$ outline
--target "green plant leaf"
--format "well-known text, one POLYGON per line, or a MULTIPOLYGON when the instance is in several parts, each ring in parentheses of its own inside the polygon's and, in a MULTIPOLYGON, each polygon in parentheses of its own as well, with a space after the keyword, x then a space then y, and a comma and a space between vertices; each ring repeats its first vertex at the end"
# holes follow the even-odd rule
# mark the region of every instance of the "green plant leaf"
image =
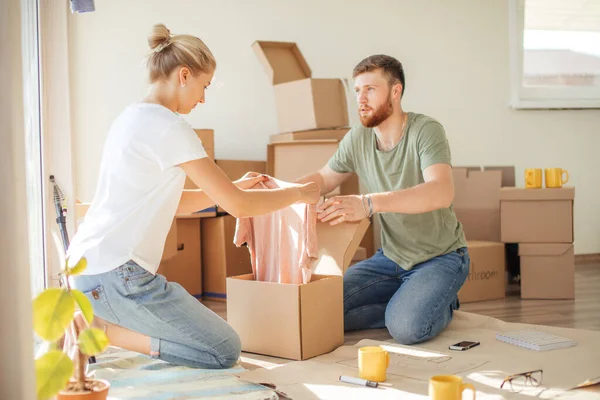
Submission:
POLYGON ((83 257, 82 257, 73 268, 69 268, 67 271, 67 274, 72 276, 81 274, 87 267, 87 260, 83 257))
POLYGON ((51 288, 45 290, 36 297, 33 302, 33 313, 34 319, 33 323, 34 331, 43 339, 49 341, 56 341, 63 335, 65 330, 74 317, 75 305, 75 301, 68 291, 60 288, 51 288))
POLYGON ((94 317, 93 308, 91 303, 88 297, 82 292, 76 289, 71 289, 71 293, 73 296, 80 310, 82 311, 83 315, 90 326, 94 317))
POLYGON ((57 350, 52 350, 41 357, 35 360, 36 385, 37 395, 37 399, 48 399, 54 396, 61 390, 65 388, 74 371, 74 366, 72 361, 64 352, 57 350))
POLYGON ((81 352, 89 356, 92 356, 104 351, 109 344, 108 338, 103 330, 96 328, 89 328, 82 331, 79 335, 79 347, 81 352))

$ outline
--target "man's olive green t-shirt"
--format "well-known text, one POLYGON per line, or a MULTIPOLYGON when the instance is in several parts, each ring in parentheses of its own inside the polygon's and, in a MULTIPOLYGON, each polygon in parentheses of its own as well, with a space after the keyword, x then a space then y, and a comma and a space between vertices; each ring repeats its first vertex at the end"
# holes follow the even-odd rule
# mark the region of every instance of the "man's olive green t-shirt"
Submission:
MULTIPOLYGON (((433 118, 420 114, 408 113, 405 132, 399 143, 390 151, 381 151, 377 149, 375 131, 371 128, 366 128, 361 125, 354 126, 343 138, 338 149, 327 165, 338 173, 356 172, 369 194, 402 190, 424 183, 423 172, 426 168, 434 164, 442 163, 451 165, 451 155, 448 141, 443 126, 433 118)), ((420 263, 466 246, 463 230, 451 206, 450 207, 419 214, 381 213, 376 214, 380 221, 382 250, 385 255, 404 269, 408 270, 420 263)))

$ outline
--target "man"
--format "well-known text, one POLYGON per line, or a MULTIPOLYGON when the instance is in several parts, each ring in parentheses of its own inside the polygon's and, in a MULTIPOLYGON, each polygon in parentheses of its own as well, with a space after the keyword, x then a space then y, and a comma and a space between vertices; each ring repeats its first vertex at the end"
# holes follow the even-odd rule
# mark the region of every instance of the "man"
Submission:
POLYGON ((458 304, 457 293, 468 275, 470 261, 462 228, 451 206, 454 196, 449 145, 442 125, 432 118, 421 114, 402 111, 401 100, 406 86, 402 64, 391 56, 375 55, 362 60, 355 68, 353 74, 361 124, 353 127, 340 143, 338 150, 328 163, 318 172, 299 179, 299 183, 314 182, 320 186, 322 195, 328 193, 356 172, 367 189, 368 195, 337 196, 328 199, 318 208, 320 221, 333 224, 359 220, 376 214, 380 221, 382 247, 374 256, 351 267, 344 276, 344 297, 345 331, 386 327, 394 339, 403 344, 414 344, 433 338, 448 325, 458 304))

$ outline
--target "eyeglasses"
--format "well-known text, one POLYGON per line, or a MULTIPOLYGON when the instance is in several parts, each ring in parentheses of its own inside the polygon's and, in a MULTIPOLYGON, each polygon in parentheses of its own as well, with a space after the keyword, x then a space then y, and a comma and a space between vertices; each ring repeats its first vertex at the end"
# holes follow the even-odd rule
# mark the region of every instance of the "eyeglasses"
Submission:
POLYGON ((508 376, 503 381, 500 387, 502 389, 507 382, 513 392, 521 392, 525 387, 528 384, 534 387, 537 387, 541 384, 543 376, 543 370, 540 369, 521 373, 508 376))

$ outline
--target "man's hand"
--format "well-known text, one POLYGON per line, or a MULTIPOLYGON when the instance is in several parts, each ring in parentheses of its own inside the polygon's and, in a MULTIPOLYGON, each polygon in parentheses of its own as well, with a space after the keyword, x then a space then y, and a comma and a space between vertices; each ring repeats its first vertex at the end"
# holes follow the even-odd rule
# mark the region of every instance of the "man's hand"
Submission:
POLYGON ((322 203, 317 207, 318 217, 321 222, 330 222, 331 225, 336 225, 343 222, 350 221, 357 221, 366 218, 368 214, 367 200, 365 198, 364 203, 362 197, 357 195, 351 195, 347 196, 336 196, 328 199, 322 203))
POLYGON ((233 182, 237 187, 243 190, 249 189, 258 183, 268 180, 268 175, 261 174, 254 172, 247 172, 243 177, 233 182))

